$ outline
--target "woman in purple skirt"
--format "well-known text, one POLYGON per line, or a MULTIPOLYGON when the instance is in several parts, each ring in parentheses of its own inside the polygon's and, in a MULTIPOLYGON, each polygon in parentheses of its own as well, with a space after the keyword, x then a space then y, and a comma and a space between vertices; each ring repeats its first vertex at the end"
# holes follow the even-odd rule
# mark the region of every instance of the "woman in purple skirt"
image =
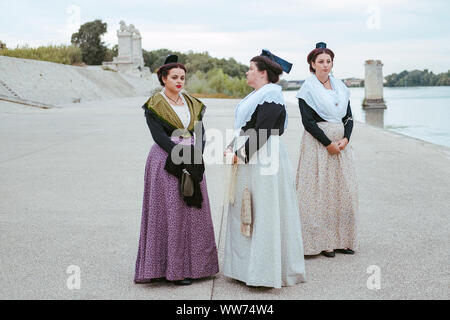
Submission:
POLYGON ((156 73, 164 90, 153 95, 143 106, 148 126, 155 142, 148 155, 145 171, 145 179, 140 238, 134 283, 150 282, 155 279, 165 279, 179 285, 190 285, 192 280, 214 275, 219 272, 218 259, 202 156, 205 144, 202 120, 205 110, 203 103, 194 97, 181 92, 184 88, 186 72, 185 66, 177 62, 178 56, 170 55, 156 73), (193 194, 181 193, 180 185, 183 175, 191 178, 193 194))

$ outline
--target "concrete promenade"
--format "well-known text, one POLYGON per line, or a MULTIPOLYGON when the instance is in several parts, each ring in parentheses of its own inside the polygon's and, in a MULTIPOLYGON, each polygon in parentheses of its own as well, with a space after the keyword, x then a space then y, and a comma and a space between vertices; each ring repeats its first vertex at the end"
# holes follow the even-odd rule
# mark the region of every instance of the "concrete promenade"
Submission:
MULTIPOLYGON (((359 187, 359 249, 354 256, 338 254, 333 260, 322 256, 306 258, 307 283, 281 289, 251 288, 223 276, 222 272, 213 278, 194 282, 191 286, 179 287, 166 283, 135 285, 133 281, 140 226, 144 168, 149 149, 153 142, 140 107, 146 100, 146 96, 105 101, 60 105, 56 108, 41 109, 0 100, 0 299, 287 299, 450 299, 450 149, 428 143, 359 123, 355 124, 351 141, 355 155, 359 187), (81 273, 81 289, 69 290, 66 283, 69 276, 66 269, 72 265, 79 266, 81 273), (368 267, 375 265, 381 272, 381 290, 367 289, 368 267)), ((220 165, 209 165, 205 168, 221 268, 223 264, 224 237, 227 217, 222 213, 224 170, 220 165)), ((235 100, 203 99, 207 107, 205 125, 207 129, 216 128, 222 131, 232 127, 235 100)), ((283 138, 288 147, 294 171, 297 166, 300 140, 303 132, 297 106, 288 106, 289 126, 283 138)))

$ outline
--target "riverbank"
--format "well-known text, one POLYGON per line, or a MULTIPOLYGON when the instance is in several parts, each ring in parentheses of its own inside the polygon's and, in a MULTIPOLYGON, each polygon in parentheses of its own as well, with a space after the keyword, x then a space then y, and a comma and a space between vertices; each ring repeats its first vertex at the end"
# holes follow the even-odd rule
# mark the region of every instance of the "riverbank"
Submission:
MULTIPOLYGON (((293 287, 278 289, 250 288, 219 273, 216 277, 195 282, 191 286, 177 287, 164 283, 134 285, 133 280, 140 225, 145 160, 153 142, 140 107, 148 96, 60 105, 51 109, 41 109, 0 101, 0 134, 2 138, 0 199, 1 286, 0 299, 166 299, 170 300, 195 299, 450 299, 450 275, 448 268, 450 253, 447 247, 449 236, 450 149, 414 139, 357 122, 351 140, 355 156, 359 186, 359 249, 354 256, 338 255, 333 259, 319 256, 306 259, 307 282, 293 287), (367 273, 370 266, 378 266, 381 273, 381 290, 368 289, 367 280, 372 275, 367 273), (71 274, 69 266, 79 266, 81 280, 81 289, 70 290, 66 284, 71 274)), ((206 165, 206 175, 221 269, 227 216, 222 211, 224 171, 221 165, 206 165)), ((207 130, 215 128, 222 132, 232 127, 234 107, 238 100, 222 99, 202 99, 207 106, 205 124, 207 130)), ((282 138, 287 145, 294 171, 297 165, 299 143, 303 133, 297 106, 289 104, 289 126, 282 138)))
POLYGON ((152 90, 160 85, 155 74, 148 78, 141 78, 116 72, 103 70, 101 66, 88 66, 84 67, 67 65, 51 62, 0 56, 0 100, 17 101, 37 105, 53 106, 63 103, 67 103, 104 100, 150 94, 152 90))

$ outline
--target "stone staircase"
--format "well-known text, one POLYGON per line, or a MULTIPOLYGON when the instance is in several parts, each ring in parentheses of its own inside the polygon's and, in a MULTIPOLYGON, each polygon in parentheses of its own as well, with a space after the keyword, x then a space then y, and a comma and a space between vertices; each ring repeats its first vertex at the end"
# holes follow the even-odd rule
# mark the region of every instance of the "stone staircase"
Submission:
POLYGON ((0 78, 0 85, 8 91, 14 98, 19 98, 20 100, 20 96, 13 90, 3 81, 0 78))
POLYGON ((6 95, 0 94, 0 100, 8 101, 11 102, 30 106, 37 107, 44 109, 48 109, 53 107, 55 107, 48 104, 45 104, 38 102, 25 99, 22 98, 3 81, 0 78, 0 86, 1 86, 10 94, 6 95))

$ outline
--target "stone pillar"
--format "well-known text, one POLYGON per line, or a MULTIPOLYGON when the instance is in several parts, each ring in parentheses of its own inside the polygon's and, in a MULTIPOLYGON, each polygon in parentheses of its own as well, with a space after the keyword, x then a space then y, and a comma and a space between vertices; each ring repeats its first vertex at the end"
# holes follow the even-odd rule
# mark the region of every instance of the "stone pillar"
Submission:
POLYGON ((113 60, 117 67, 117 71, 125 73, 128 73, 132 71, 133 61, 133 52, 132 33, 122 20, 120 23, 120 28, 117 32, 118 40, 118 57, 113 60))
POLYGON ((374 126, 382 128, 384 128, 384 114, 385 110, 380 108, 367 108, 364 110, 365 116, 365 123, 374 126))
POLYGON ((118 30, 117 32, 118 40, 118 61, 123 62, 130 62, 132 61, 133 53, 132 38, 132 34, 130 33, 131 32, 118 30))
POLYGON ((133 54, 133 58, 132 58, 134 66, 138 68, 140 65, 141 69, 144 65, 144 63, 142 51, 142 43, 141 45, 142 38, 138 30, 136 30, 132 37, 133 54))
POLYGON ((364 85, 365 89, 365 97, 363 103, 363 108, 385 109, 386 107, 383 96, 383 82, 382 67, 383 65, 380 60, 367 60, 365 63, 365 81, 364 85))

